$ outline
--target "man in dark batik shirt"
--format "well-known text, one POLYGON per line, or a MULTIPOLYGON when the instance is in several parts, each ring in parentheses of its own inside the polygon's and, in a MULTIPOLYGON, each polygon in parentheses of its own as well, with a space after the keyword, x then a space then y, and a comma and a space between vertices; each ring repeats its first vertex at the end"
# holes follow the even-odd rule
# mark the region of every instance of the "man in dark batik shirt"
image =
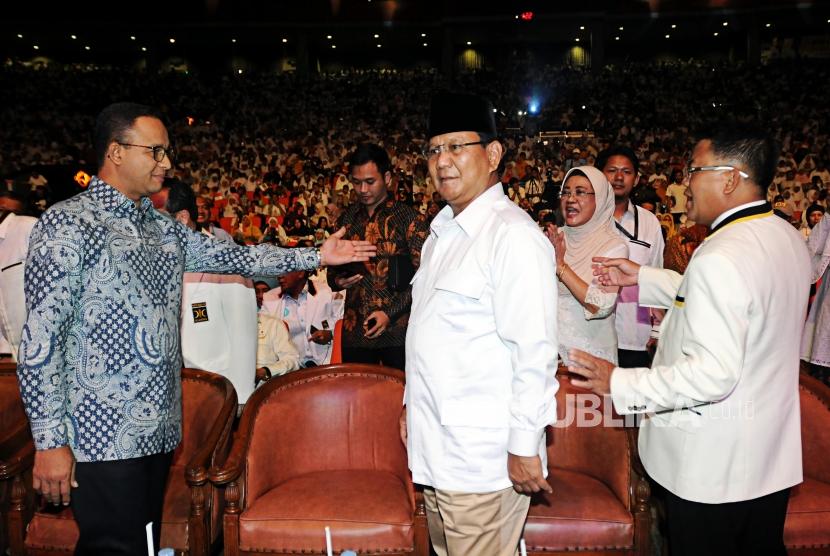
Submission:
POLYGON ((342 337, 342 357, 344 362, 378 363, 404 370, 405 362, 404 347, 411 300, 409 281, 420 260, 420 250, 429 232, 426 218, 407 205, 394 200, 388 193, 391 176, 391 162, 385 150, 376 144, 361 144, 349 158, 351 182, 355 188, 359 202, 350 206, 338 219, 338 227, 346 226, 346 238, 364 239, 376 245, 378 250, 377 257, 370 262, 347 266, 340 269, 328 269, 328 283, 335 291, 347 288, 342 337))

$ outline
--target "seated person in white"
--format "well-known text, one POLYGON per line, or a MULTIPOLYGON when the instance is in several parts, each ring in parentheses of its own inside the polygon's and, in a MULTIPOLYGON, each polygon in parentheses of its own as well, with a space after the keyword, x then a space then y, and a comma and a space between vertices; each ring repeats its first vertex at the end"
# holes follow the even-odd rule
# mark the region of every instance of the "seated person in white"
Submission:
POLYGON ((298 351, 291 341, 286 323, 275 315, 262 311, 263 296, 270 288, 266 282, 256 281, 255 286, 257 304, 260 310, 257 317, 258 331, 258 337, 256 367, 256 381, 258 385, 272 378, 300 368, 298 351))
POLYGON ((333 293, 325 282, 310 280, 308 271, 296 271, 278 277, 280 286, 263 295, 262 311, 276 316, 288 324, 291 338, 300 355, 300 366, 307 367, 327 364, 331 361, 333 334, 336 321, 343 317, 343 300, 333 298, 333 293))

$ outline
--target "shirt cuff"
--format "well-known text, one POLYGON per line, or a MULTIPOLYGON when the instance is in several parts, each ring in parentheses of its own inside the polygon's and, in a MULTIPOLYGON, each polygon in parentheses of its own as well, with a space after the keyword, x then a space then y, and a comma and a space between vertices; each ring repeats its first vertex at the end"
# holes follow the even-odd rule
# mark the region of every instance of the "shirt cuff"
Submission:
POLYGON ((516 429, 510 429, 508 445, 508 452, 517 456, 530 457, 539 455, 539 444, 541 435, 543 431, 531 431, 516 429))
POLYGON ((67 445, 69 444, 66 433, 66 427, 63 423, 59 423, 49 426, 38 426, 37 423, 32 423, 31 427, 33 431, 33 440, 36 450, 40 451, 47 450, 67 445))
POLYGON ((301 270, 315 270, 321 266, 321 256, 319 248, 301 248, 296 251, 298 251, 298 255, 301 259, 301 270))
POLYGON ((633 386, 633 381, 638 371, 644 370, 648 371, 648 369, 624 369, 618 367, 613 370, 610 379, 610 389, 614 407, 619 415, 644 413, 650 410, 646 398, 635 390, 633 386))

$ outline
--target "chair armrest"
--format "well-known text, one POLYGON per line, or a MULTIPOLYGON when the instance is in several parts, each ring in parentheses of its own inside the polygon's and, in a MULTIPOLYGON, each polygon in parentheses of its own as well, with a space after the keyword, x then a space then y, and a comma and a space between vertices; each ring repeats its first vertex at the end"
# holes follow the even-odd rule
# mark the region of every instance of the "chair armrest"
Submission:
POLYGON ((35 449, 32 440, 28 421, 23 421, 12 431, 0 440, 0 480, 4 480, 9 479, 18 474, 33 466, 35 449))
POLYGON ((221 384, 225 385, 225 398, 221 409, 207 436, 206 440, 191 458, 187 464, 186 475, 186 480, 189 486, 198 486, 204 484, 209 478, 208 469, 215 463, 217 452, 222 450, 228 443, 237 406, 237 396, 235 391, 224 379, 221 384))

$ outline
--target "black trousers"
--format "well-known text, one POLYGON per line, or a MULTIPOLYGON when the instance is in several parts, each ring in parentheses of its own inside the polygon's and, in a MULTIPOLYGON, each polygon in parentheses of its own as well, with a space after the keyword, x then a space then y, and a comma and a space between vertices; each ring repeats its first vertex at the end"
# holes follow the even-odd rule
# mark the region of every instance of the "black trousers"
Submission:
POLYGON ((663 489, 662 494, 665 501, 670 556, 787 556, 783 541, 783 534, 790 489, 786 489, 752 500, 719 504, 708 504, 693 502, 683 499, 663 489))
POLYGON ((622 368, 638 368, 643 367, 650 368, 652 360, 651 354, 647 351, 618 349, 618 366, 622 368))
POLYGON ((342 350, 342 358, 344 363, 351 362, 358 363, 384 364, 383 365, 401 370, 405 370, 405 346, 393 346, 382 348, 360 348, 343 345, 342 350))
POLYGON ((81 463, 76 464, 76 479, 79 486, 71 491, 71 506, 81 534, 74 554, 85 556, 125 555, 147 556, 146 523, 153 522, 154 550, 159 551, 160 530, 165 486, 172 458, 172 452, 124 460, 81 463))

